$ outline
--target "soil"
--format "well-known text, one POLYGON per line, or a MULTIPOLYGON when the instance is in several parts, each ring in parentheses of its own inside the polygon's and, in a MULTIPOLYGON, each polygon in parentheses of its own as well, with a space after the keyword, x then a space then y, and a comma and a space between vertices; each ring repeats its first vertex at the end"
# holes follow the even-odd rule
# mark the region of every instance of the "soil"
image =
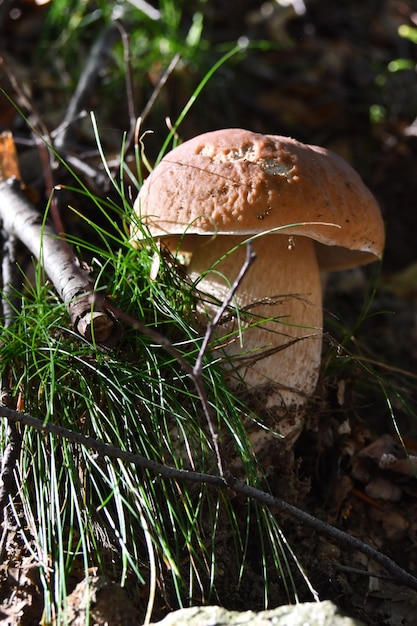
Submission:
MULTIPOLYGON (((400 25, 417 35, 417 2, 407 0, 310 0, 288 3, 209 0, 201 5, 205 18, 204 36, 214 45, 237 40, 270 41, 271 47, 249 50, 243 60, 221 70, 181 124, 181 136, 185 139, 203 131, 235 125, 259 132, 292 136, 302 141, 331 148, 353 164, 378 200, 386 225, 387 237, 383 263, 330 276, 325 297, 326 325, 322 376, 308 413, 306 427, 293 448, 277 455, 269 478, 273 493, 298 507, 374 546, 408 571, 417 573, 417 461, 416 385, 417 377, 417 269, 416 246, 417 218, 417 43, 399 34, 400 25)), ((359 552, 329 541, 294 519, 282 517, 282 526, 288 540, 303 557, 303 565, 321 599, 330 599, 366 624, 411 625, 415 619, 417 592, 386 577, 382 569, 359 552)), ((16 80, 32 90, 24 109, 51 128, 64 117, 68 101, 34 54, 48 14, 48 5, 10 0, 0 4, 0 53, 8 64, 0 67, 0 86, 22 103, 16 80)), ((12 535, 2 575, 1 602, 12 624, 37 624, 42 609, 37 604, 38 583, 35 570, 12 535), (22 605, 27 607, 24 620, 19 617, 22 605)), ((164 138, 164 118, 176 119, 201 76, 197 70, 178 70, 164 91, 162 101, 148 117, 147 126, 164 138)), ((227 579, 227 563, 230 556, 226 540, 223 555, 225 573, 222 600, 227 609, 261 608, 262 579, 255 553, 237 594, 236 581, 227 579)), ((92 93, 88 104, 111 128, 124 130, 129 124, 127 106, 117 99, 111 100, 101 84, 92 93)), ((19 145, 23 179, 43 198, 42 167, 32 146, 19 145)), ((11 130, 22 140, 30 136, 26 126, 9 102, 0 93, 0 130, 11 130)), ((136 89, 137 111, 142 109, 151 90, 152 67, 136 89)), ((82 129, 72 150, 86 150, 94 140, 82 129)), ((271 603, 285 602, 281 591, 272 589, 271 603)), ((193 11, 184 10, 184 29, 193 11)), ((300 599, 311 600, 307 592, 300 591, 300 599)), ((110 135, 106 140, 108 150, 114 147, 110 135)))

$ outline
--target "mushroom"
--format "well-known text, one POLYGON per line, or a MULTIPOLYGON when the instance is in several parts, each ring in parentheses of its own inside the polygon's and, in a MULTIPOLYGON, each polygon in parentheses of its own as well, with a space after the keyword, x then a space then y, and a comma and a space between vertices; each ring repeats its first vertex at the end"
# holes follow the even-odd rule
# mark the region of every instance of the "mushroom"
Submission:
MULTIPOLYGON (((146 180, 135 203, 134 211, 155 237, 161 238, 174 253, 189 253, 188 274, 201 293, 206 314, 212 316, 224 298, 242 266, 245 256, 245 241, 252 238, 256 260, 247 273, 235 296, 236 309, 240 311, 231 321, 217 328, 217 334, 224 336, 223 350, 235 376, 252 388, 266 387, 265 407, 300 407, 315 390, 320 366, 323 328, 321 271, 348 269, 380 259, 384 241, 384 228, 378 204, 357 173, 340 157, 325 148, 307 145, 287 137, 264 135, 241 129, 225 129, 199 135, 168 152, 146 180)), ((138 232, 132 231, 132 241, 140 238, 138 232)))

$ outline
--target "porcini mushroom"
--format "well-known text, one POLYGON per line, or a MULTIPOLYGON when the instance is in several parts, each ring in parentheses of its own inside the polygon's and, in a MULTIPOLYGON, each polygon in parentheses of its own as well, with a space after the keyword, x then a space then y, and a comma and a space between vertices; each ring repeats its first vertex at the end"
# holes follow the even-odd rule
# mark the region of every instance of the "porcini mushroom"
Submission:
POLYGON ((154 237, 160 237, 173 252, 188 251, 191 255, 188 273, 200 290, 212 296, 207 305, 209 313, 215 311, 216 301, 221 302, 243 264, 246 249, 240 243, 255 235, 253 245, 257 258, 245 277, 236 295, 237 307, 246 310, 252 306, 252 322, 230 339, 231 323, 217 330, 228 334, 224 350, 247 385, 256 388, 266 383, 273 383, 265 406, 300 406, 315 389, 319 373, 322 341, 322 294, 320 271, 346 269, 380 259, 384 241, 384 228, 378 204, 357 173, 340 157, 325 148, 306 145, 287 137, 264 135, 240 129, 226 129, 199 135, 167 153, 144 183, 135 204, 135 211, 154 237), (270 320, 253 325, 253 321, 263 318, 270 320), (241 367, 238 355, 243 355, 241 367))

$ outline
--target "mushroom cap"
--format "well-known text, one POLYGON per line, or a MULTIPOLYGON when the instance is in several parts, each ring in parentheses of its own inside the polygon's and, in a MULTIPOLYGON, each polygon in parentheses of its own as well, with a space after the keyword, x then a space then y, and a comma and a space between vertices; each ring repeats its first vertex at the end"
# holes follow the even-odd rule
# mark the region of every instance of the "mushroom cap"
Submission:
MULTIPOLYGON (((135 204, 135 211, 154 236, 230 234, 248 236, 291 225, 278 233, 290 236, 299 235, 310 237, 317 242, 317 254, 321 270, 346 269, 380 259, 384 243, 384 225, 377 202, 360 177, 348 163, 331 151, 321 147, 306 145, 287 137, 260 134, 245 130, 232 128, 205 133, 185 142, 166 154, 144 183, 135 204)), ((133 232, 132 241, 139 237, 133 232)))

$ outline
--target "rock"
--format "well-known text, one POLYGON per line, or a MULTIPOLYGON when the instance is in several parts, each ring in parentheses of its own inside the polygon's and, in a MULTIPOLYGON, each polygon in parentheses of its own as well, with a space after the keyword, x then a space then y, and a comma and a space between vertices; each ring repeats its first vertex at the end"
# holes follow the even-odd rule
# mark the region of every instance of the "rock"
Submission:
POLYGON ((93 626, 131 626, 140 623, 138 614, 124 589, 104 576, 91 576, 79 583, 74 590, 67 598, 67 603, 65 619, 59 626, 84 626, 89 623, 93 626))
POLYGON ((242 612, 230 611, 218 606, 196 607, 178 610, 168 615, 161 621, 149 625, 152 626, 363 626, 361 621, 345 616, 331 601, 324 601, 303 604, 282 606, 275 609, 258 612, 248 611, 242 612))

